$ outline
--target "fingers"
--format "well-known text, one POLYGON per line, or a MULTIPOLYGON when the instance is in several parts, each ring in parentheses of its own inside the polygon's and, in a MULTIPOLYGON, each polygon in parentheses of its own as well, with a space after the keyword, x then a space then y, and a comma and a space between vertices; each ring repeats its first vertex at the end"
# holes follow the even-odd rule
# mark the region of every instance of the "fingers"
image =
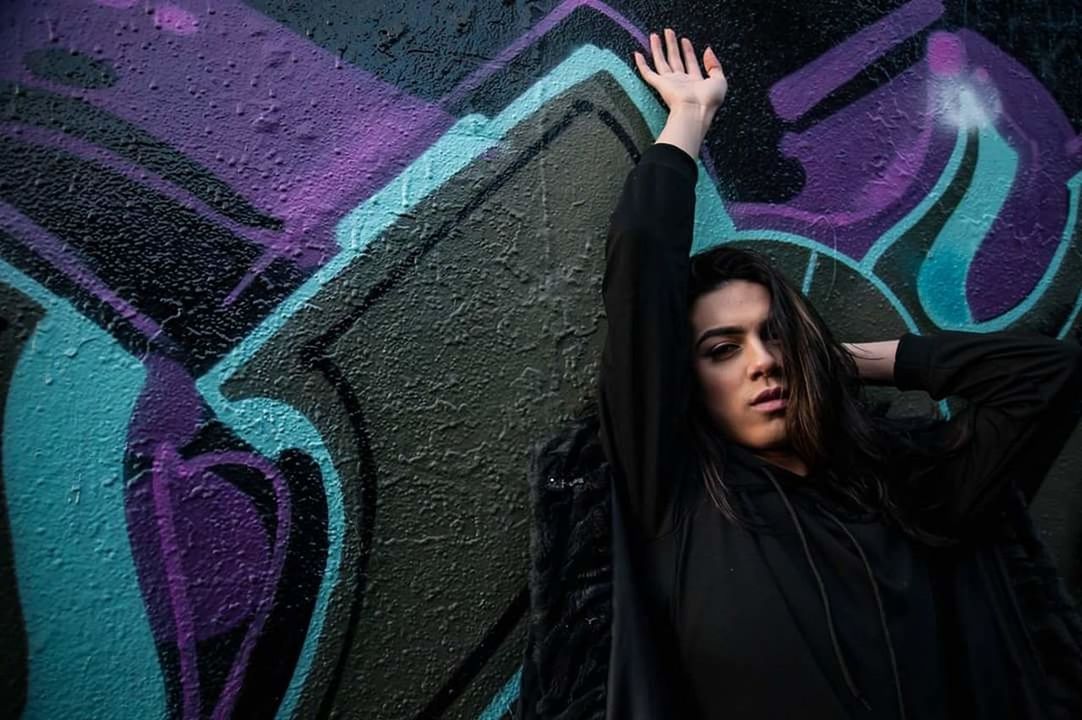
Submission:
POLYGON ((654 63, 654 67, 657 73, 668 73, 672 71, 668 63, 662 50, 661 39, 656 33, 650 33, 650 43, 652 55, 654 63))
POLYGON ((644 56, 639 52, 634 52, 634 57, 636 65, 642 77, 648 84, 653 85, 658 76, 653 70, 651 70, 644 56))
POLYGON ((638 52, 634 53, 636 64, 644 79, 672 73, 684 73, 693 79, 703 79, 703 70, 713 77, 721 72, 721 65, 712 49, 708 47, 703 55, 703 64, 701 68, 695 53, 694 46, 688 38, 679 39, 673 29, 667 28, 664 31, 664 46, 661 36, 656 33, 650 33, 649 40, 654 69, 652 71, 644 56, 638 52))
POLYGON ((681 47, 683 55, 683 59, 687 74, 695 79, 702 79, 702 73, 699 66, 692 43, 688 38, 681 39, 681 47))
POLYGON ((666 52, 666 59, 673 72, 683 73, 685 71, 676 34, 671 28, 665 28, 666 52))
POLYGON ((708 75, 712 77, 719 75, 723 78, 725 77, 720 62, 712 49, 708 46, 703 56, 704 67, 708 75))

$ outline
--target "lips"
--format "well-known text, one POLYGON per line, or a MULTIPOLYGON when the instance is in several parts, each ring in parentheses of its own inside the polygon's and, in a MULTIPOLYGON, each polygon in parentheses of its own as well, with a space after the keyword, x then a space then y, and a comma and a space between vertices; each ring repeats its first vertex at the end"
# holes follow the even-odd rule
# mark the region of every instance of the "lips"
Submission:
POLYGON ((764 390, 757 395, 751 404, 753 406, 784 399, 788 394, 780 386, 776 386, 764 390))

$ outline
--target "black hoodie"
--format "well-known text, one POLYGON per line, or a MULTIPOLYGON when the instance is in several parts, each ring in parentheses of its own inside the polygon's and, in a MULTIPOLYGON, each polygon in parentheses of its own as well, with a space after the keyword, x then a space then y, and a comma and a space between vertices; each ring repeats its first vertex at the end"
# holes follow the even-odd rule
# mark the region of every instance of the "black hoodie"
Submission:
POLYGON ((950 423, 968 425, 970 441, 906 491, 938 506, 936 521, 963 540, 949 549, 934 549, 915 542, 875 513, 850 513, 813 489, 820 478, 796 476, 731 444, 725 474, 747 523, 739 525, 724 519, 708 499, 680 420, 686 414, 691 370, 682 348, 688 348, 687 281, 697 169, 692 159, 676 147, 660 144, 650 147, 629 177, 610 229, 604 290, 608 327, 600 387, 600 433, 613 493, 613 623, 606 703, 608 718, 961 718, 1082 718, 1082 629, 1025 515, 1019 489, 1032 496, 1044 468, 1028 466, 1023 450, 1077 417, 1082 378, 1079 347, 1034 335, 949 333, 902 336, 896 353, 895 382, 900 389, 922 389, 937 399, 958 394, 969 403, 950 423))

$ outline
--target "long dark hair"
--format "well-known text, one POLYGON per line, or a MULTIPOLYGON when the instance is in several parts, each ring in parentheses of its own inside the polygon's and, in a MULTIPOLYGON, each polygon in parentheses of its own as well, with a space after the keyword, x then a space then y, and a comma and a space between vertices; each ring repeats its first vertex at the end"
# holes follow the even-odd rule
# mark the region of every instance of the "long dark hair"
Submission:
MULTIPOLYGON (((935 458, 950 454, 964 443, 964 436, 935 434, 936 424, 932 419, 894 420, 873 412, 866 401, 855 361, 849 352, 839 343, 812 304, 766 256, 747 250, 723 245, 691 257, 687 300, 690 309, 696 299, 731 280, 744 280, 762 285, 770 292, 771 308, 765 331, 780 342, 789 400, 786 416, 787 438, 794 452, 810 468, 821 469, 818 491, 857 511, 877 511, 911 537, 933 546, 952 543, 941 527, 933 530, 916 519, 932 509, 931 505, 919 506, 899 491, 902 483, 913 484, 913 477, 900 478, 890 475, 900 453, 907 454, 909 472, 929 471, 935 458)), ((725 479, 726 445, 701 400, 704 396, 695 379, 688 420, 707 492, 720 511, 733 521, 741 521, 725 479)))

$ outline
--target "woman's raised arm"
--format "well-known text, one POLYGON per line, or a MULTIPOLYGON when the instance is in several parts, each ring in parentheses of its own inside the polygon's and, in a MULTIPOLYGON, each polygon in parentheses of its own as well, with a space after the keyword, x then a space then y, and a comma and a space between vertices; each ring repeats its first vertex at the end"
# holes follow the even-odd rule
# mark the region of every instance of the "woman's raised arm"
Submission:
POLYGON ((618 489, 648 536, 663 533, 669 521, 673 486, 686 470, 687 440, 684 430, 691 373, 687 289, 697 173, 695 159, 710 120, 725 94, 725 80, 713 52, 703 57, 709 73, 703 78, 690 43, 685 41, 683 53, 672 31, 666 31, 668 52, 663 54, 659 37, 651 35, 655 71, 650 69, 641 55, 635 57, 645 80, 660 93, 672 111, 663 132, 629 175, 611 220, 606 248, 606 267, 603 292, 607 318, 607 331, 601 366, 600 401, 603 445, 617 475, 618 489))

